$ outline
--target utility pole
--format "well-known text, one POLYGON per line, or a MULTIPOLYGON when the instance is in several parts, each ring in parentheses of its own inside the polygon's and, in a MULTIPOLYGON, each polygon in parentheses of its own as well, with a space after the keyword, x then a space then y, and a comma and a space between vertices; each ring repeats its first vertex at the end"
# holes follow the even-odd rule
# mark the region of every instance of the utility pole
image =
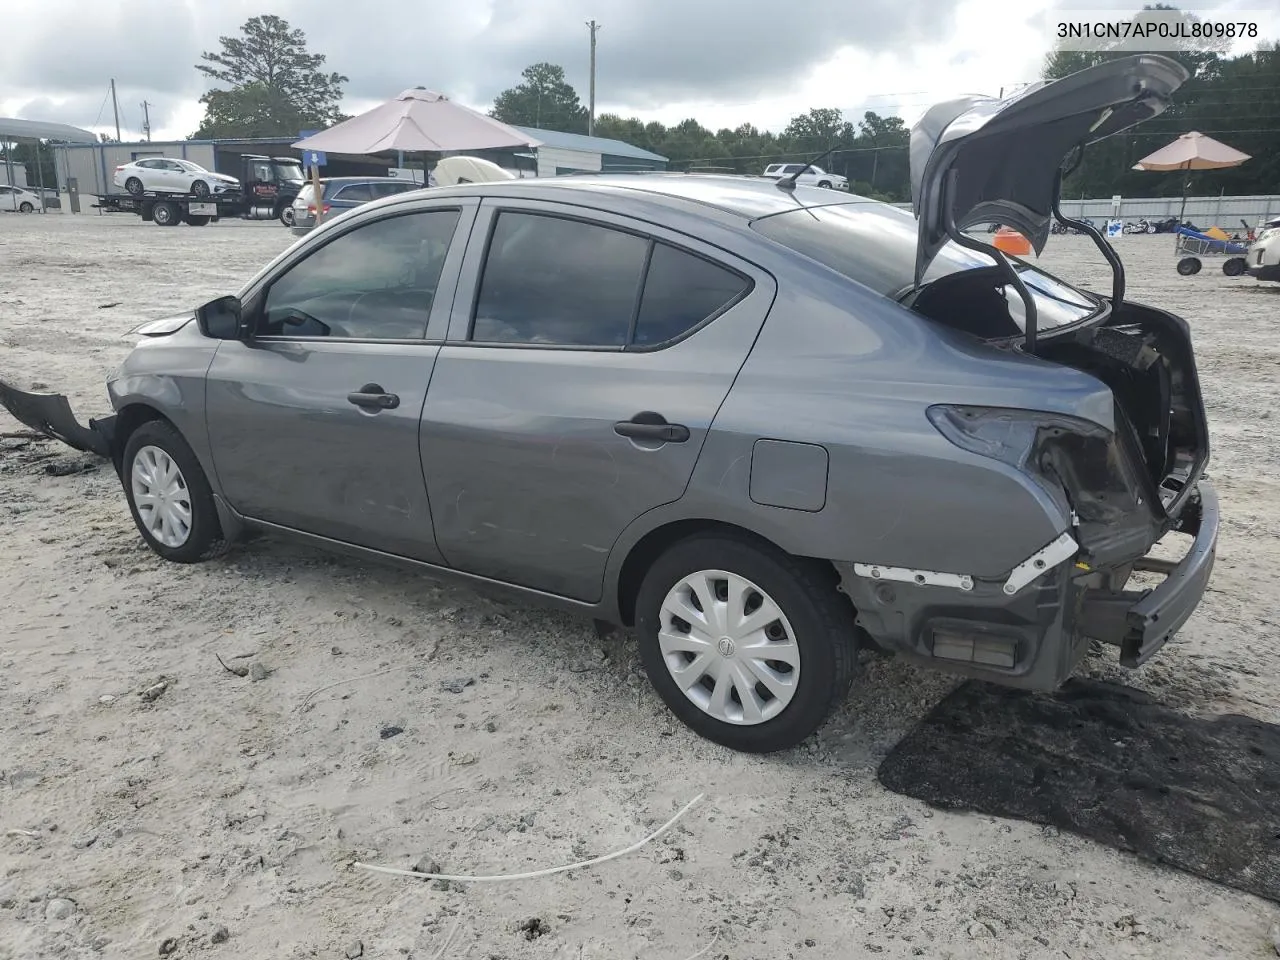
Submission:
POLYGON ((118 106, 116 94, 116 87, 113 77, 110 82, 111 95, 113 107, 113 112, 115 120, 115 124, 116 138, 117 142, 121 142, 121 137, 118 106))
POLYGON ((143 112, 143 128, 145 140, 150 143, 151 137, 151 130, 149 120, 149 102, 144 100, 141 104, 143 112))
POLYGON ((594 19, 587 22, 590 32, 590 78, 588 135, 593 137, 594 131, 596 88, 596 48, 597 44, 596 36, 600 26, 594 19))

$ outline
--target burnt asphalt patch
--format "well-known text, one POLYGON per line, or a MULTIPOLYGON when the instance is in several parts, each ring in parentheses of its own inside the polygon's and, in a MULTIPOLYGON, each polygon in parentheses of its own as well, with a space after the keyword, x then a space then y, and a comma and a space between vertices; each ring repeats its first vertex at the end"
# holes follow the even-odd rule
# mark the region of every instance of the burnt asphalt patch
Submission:
POLYGON ((1235 714, 1202 720, 1165 705, 1139 690, 1117 684, 1074 679, 1053 695, 1029 694, 971 681, 961 686, 934 709, 888 754, 877 773, 884 787, 946 810, 964 810, 1050 825, 1165 865, 1280 903, 1280 727, 1235 714))

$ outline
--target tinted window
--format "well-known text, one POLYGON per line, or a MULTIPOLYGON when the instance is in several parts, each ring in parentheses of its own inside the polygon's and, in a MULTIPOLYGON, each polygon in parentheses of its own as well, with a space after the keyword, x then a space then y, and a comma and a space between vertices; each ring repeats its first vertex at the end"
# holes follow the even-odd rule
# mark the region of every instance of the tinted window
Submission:
POLYGON ((472 330, 472 340, 486 342, 547 343, 574 345, 621 346, 627 342, 648 245, 646 239, 606 227, 549 216, 504 212, 499 215, 489 244, 472 330))
POLYGON ((363 202, 373 200, 373 195, 372 190, 369 184, 365 183, 351 184, 343 187, 332 199, 353 202, 363 202))
POLYGON ((405 192, 413 188, 414 185, 409 183, 396 181, 382 182, 370 184, 374 198, 379 198, 405 192))
POLYGON ((266 335, 384 339, 414 339, 423 337, 442 268, 460 213, 455 210, 439 210, 393 217, 355 228, 316 250, 271 284, 266 296, 260 332, 266 335))
POLYGON ((720 310, 747 290, 750 284, 745 278, 707 260, 662 244, 656 244, 646 278, 637 322, 634 342, 641 345, 661 343, 679 336, 720 310))

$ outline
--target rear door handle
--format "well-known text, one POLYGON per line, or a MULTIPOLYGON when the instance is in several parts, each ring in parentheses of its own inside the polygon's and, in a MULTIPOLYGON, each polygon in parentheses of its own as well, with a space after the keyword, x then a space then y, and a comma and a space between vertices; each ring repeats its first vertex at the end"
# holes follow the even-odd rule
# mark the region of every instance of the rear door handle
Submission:
POLYGON ((398 407, 400 401, 397 395, 385 392, 381 386, 376 384, 366 384, 360 390, 347 395, 348 402, 363 408, 374 409, 394 409, 398 407))
POLYGON ((630 439, 680 443, 685 442, 690 438, 690 431, 685 425, 668 423, 662 415, 649 411, 642 411, 629 420, 616 422, 613 430, 619 435, 630 439))

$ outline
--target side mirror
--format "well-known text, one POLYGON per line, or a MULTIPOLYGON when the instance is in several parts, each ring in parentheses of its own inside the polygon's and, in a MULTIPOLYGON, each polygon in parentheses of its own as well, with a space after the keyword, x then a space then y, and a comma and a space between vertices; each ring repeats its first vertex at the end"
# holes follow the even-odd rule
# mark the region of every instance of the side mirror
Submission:
POLYGON ((240 299, 232 294, 215 299, 196 309, 197 324, 202 334, 215 339, 226 340, 247 340, 250 333, 247 329, 240 299))

